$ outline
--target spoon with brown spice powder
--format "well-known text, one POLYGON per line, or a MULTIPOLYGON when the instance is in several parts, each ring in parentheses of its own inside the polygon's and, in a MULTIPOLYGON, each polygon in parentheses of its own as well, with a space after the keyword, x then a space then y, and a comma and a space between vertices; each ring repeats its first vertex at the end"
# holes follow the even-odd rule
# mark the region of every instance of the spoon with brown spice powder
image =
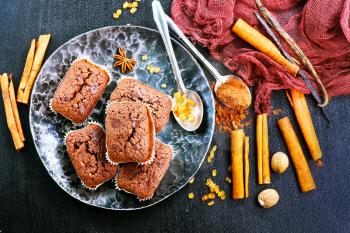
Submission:
POLYGON ((249 107, 252 99, 250 91, 248 87, 238 76, 232 75, 228 75, 222 76, 209 61, 208 62, 205 58, 187 38, 170 17, 166 16, 169 25, 173 32, 179 37, 178 39, 202 62, 205 67, 209 70, 216 80, 216 83, 214 89, 216 96, 222 103, 228 107, 237 109, 237 107, 245 109, 249 107))

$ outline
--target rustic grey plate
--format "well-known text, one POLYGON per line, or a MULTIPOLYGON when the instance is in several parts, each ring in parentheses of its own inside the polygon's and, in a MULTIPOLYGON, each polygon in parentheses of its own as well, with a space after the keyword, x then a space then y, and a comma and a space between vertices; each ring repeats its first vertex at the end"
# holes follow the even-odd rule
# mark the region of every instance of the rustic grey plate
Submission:
POLYGON ((213 135, 215 116, 214 99, 208 83, 201 68, 195 60, 186 49, 177 43, 174 43, 174 48, 186 87, 199 93, 203 101, 205 113, 203 121, 200 128, 194 132, 187 132, 180 127, 172 116, 164 131, 157 136, 160 140, 173 146, 174 150, 174 158, 171 162, 170 167, 158 188, 154 196, 151 200, 140 202, 132 195, 115 189, 113 181, 109 181, 101 186, 94 192, 86 190, 81 184, 70 161, 63 142, 63 137, 68 130, 79 128, 61 116, 51 112, 49 108, 49 101, 53 96, 56 89, 65 73, 75 59, 81 57, 88 57, 93 61, 107 68, 113 75, 113 80, 106 90, 89 119, 104 123, 104 110, 110 94, 116 86, 118 80, 126 76, 113 67, 113 57, 118 47, 124 47, 138 62, 136 70, 128 75, 136 77, 140 80, 172 96, 176 91, 176 85, 162 40, 158 32, 148 28, 128 26, 112 26, 91 31, 75 37, 58 48, 47 60, 43 66, 34 87, 31 98, 30 117, 30 125, 33 138, 38 154, 49 174, 62 189, 75 198, 87 204, 103 208, 117 210, 128 210, 144 208, 155 204, 165 199, 183 187, 199 169, 206 155, 213 135), (151 64, 161 67, 160 74, 150 74, 146 67, 151 64), (141 55, 146 54, 150 57, 148 61, 141 61, 141 55), (166 84, 167 88, 161 88, 161 84, 166 84))

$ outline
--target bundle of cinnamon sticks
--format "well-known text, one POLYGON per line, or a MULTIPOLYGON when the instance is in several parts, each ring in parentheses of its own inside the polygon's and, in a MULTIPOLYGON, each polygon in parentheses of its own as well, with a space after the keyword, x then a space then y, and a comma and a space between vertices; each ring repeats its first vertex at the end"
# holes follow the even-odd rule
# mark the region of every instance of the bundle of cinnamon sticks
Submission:
POLYGON ((17 151, 21 150, 24 146, 25 139, 18 111, 17 102, 22 103, 28 104, 31 92, 35 81, 40 70, 49 41, 51 36, 48 34, 46 35, 40 35, 37 44, 35 39, 32 40, 31 44, 26 60, 22 76, 18 90, 17 97, 17 101, 16 103, 16 97, 14 89, 14 85, 13 81, 12 74, 8 75, 7 72, 0 76, 0 83, 2 95, 6 117, 7 124, 11 134, 15 147, 17 151))
POLYGON ((7 122, 8 127, 12 136, 13 141, 16 149, 17 151, 21 150, 24 146, 25 137, 24 136, 18 111, 17 105, 14 88, 12 76, 11 74, 9 75, 5 73, 2 75, 0 75, 1 86, 2 96, 4 104, 5 111, 7 122))

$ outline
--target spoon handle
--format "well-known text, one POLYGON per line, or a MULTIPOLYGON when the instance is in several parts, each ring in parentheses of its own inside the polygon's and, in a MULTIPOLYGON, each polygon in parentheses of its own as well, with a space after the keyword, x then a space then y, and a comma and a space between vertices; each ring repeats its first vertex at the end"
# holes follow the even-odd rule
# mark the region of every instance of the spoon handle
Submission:
POLYGON ((168 23, 166 19, 166 15, 163 10, 159 1, 158 0, 154 0, 152 3, 153 14, 154 20, 156 24, 160 34, 162 38, 169 57, 172 68, 179 88, 182 93, 186 93, 186 89, 182 79, 181 74, 175 55, 171 41, 168 27, 168 23))
POLYGON ((190 41, 178 27, 172 19, 167 15, 166 16, 166 20, 168 21, 169 25, 172 30, 182 41, 191 52, 200 60, 203 64, 212 74, 217 81, 222 82, 221 76, 214 66, 204 57, 190 41))

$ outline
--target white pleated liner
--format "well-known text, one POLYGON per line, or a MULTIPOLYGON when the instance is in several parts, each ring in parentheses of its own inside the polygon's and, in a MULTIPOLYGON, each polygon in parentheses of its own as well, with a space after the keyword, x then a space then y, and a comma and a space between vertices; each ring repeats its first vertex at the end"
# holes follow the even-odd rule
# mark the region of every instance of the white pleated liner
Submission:
POLYGON ((81 179, 81 183, 83 187, 91 191, 96 191, 98 187, 100 187, 103 183, 100 184, 93 188, 89 187, 86 185, 85 184, 81 179))
MULTIPOLYGON (((154 144, 150 159, 144 162, 137 162, 137 164, 142 165, 148 165, 152 163, 154 161, 155 157, 155 150, 156 138, 156 134, 154 122, 151 111, 148 106, 145 105, 147 109, 149 112, 150 119, 153 126, 154 144)), ((110 164, 115 165, 121 164, 124 163, 129 163, 127 162, 115 162, 110 159, 108 151, 107 142, 106 144, 106 153, 105 155, 106 159, 110 164)), ((116 103, 131 102, 133 101, 120 101, 122 102, 115 101, 111 101, 113 102, 108 101, 105 112, 106 115, 110 106, 116 103)))

